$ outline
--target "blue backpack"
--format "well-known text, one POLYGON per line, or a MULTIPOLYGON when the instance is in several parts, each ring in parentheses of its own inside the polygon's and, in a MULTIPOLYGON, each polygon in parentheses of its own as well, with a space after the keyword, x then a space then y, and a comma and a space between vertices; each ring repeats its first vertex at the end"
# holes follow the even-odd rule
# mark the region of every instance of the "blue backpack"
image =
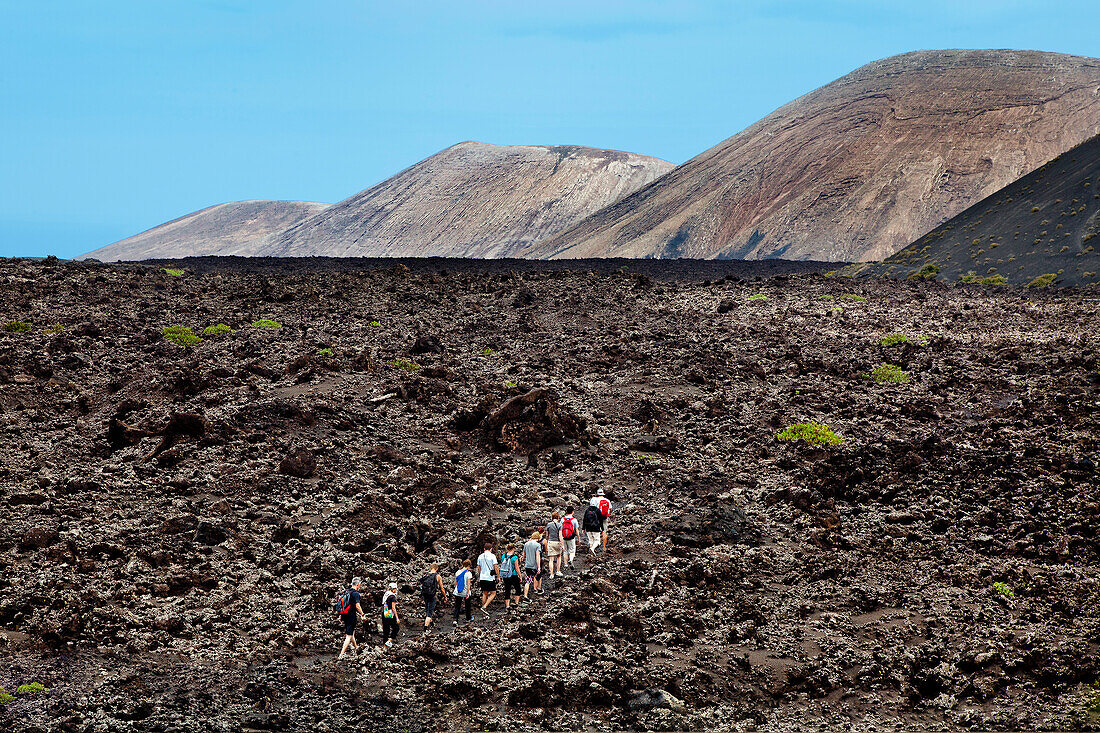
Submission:
POLYGON ((467 593, 467 570, 464 568, 457 573, 455 578, 456 586, 455 595, 464 597, 467 593))

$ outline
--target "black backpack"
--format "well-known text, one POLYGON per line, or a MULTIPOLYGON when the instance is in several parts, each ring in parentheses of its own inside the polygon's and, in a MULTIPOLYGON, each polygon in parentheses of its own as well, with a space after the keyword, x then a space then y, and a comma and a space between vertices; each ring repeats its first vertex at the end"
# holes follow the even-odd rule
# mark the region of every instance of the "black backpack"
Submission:
POLYGON ((348 587, 339 597, 337 606, 338 614, 343 616, 353 612, 355 610, 352 601, 352 588, 348 587))
POLYGON ((602 527, 603 517, 598 507, 591 505, 585 510, 583 521, 583 526, 586 531, 601 531, 602 527))
POLYGON ((420 582, 421 588, 421 597, 427 600, 431 600, 435 598, 438 592, 438 574, 432 573, 423 577, 420 582))

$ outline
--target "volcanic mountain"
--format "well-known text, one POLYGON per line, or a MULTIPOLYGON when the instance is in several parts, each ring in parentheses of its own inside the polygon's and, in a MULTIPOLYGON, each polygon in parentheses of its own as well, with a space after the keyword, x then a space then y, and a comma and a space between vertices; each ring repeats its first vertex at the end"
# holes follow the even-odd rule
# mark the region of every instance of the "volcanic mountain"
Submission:
POLYGON ((306 220, 296 223, 268 242, 257 243, 247 254, 277 256, 404 256, 507 257, 557 233, 654 180, 674 167, 669 162, 630 153, 573 146, 497 146, 472 141, 452 146, 306 220))
POLYGON ((984 282, 1030 283, 1036 278, 1067 285, 1097 283, 1100 260, 1095 248, 1100 242, 1100 136, 1096 136, 957 215, 879 265, 863 268, 860 275, 880 274, 984 282))
POLYGON ((886 258, 932 228, 1051 159, 1100 132, 1100 59, 1030 51, 994 50, 918 51, 871 63, 783 107, 648 186, 523 254, 536 257, 603 257, 782 258, 856 261, 886 258))
POLYGON ((83 255, 79 259, 94 258, 103 261, 134 260, 218 254, 241 254, 243 247, 282 230, 327 208, 330 204, 296 201, 251 200, 214 205, 181 217, 83 255))

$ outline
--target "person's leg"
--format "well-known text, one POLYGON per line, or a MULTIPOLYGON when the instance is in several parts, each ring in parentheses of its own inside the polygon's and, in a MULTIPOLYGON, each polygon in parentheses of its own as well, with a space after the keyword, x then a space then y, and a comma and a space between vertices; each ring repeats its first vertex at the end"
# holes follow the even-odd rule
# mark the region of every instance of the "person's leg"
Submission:
POLYGON ((346 635, 342 648, 338 657, 343 658, 346 654, 347 650, 353 641, 353 635, 346 635))
POLYGON ((459 619, 462 600, 462 596, 454 595, 453 619, 454 623, 457 626, 459 619))
POLYGON ((464 598, 465 606, 465 613, 466 621, 469 622, 472 620, 472 604, 471 600, 469 596, 464 598))

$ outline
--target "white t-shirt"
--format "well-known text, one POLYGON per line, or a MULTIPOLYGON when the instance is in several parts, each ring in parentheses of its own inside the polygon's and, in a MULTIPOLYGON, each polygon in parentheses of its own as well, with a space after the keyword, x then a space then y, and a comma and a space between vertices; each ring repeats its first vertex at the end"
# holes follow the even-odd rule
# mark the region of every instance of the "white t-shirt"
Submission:
MULTIPOLYGON (((600 508, 600 503, 606 500, 609 504, 609 516, 610 514, 610 502, 606 496, 594 496, 590 501, 590 505, 595 507, 600 508)), ((601 518, 602 516, 602 510, 601 512, 601 518)))
POLYGON ((497 564, 497 559, 495 555, 491 550, 487 550, 480 555, 477 562, 480 571, 479 580, 491 581, 495 579, 495 567, 497 564))

